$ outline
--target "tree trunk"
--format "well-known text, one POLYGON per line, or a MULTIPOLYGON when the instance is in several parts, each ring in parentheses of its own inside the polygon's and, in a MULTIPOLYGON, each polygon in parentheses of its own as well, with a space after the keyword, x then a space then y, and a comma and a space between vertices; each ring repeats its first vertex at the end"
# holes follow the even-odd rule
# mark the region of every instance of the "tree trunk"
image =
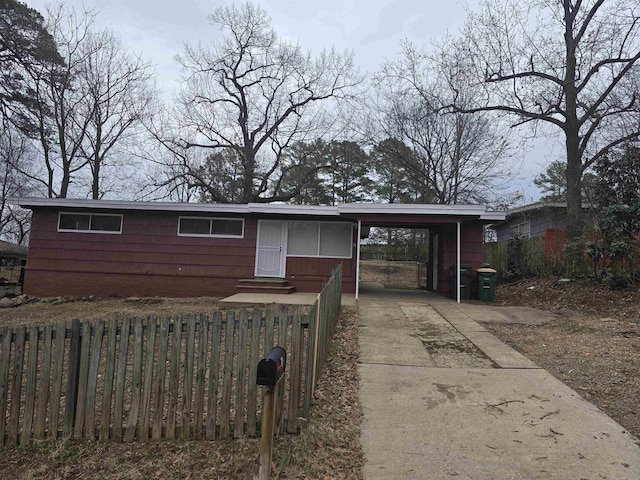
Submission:
POLYGON ((566 171, 567 190, 566 194, 567 204, 567 234, 568 240, 572 240, 582 235, 583 227, 581 180, 582 174, 582 161, 579 142, 579 129, 577 113, 577 106, 576 69, 577 64, 576 55, 576 42, 574 36, 574 24, 577 7, 573 7, 570 1, 564 0, 565 16, 566 71, 565 78, 566 112, 566 121, 564 128, 566 139, 567 166, 566 171))
POLYGON ((63 162, 62 177, 60 185, 60 189, 58 197, 61 198, 67 198, 68 192, 69 187, 71 179, 71 174, 68 162, 63 158, 63 162))
POLYGON ((239 203, 248 203, 258 201, 258 199, 254 197, 253 187, 254 187, 253 181, 254 181, 256 167, 255 156, 254 152, 249 148, 245 148, 244 161, 244 168, 242 182, 242 198, 239 203))
POLYGON ((566 192, 567 208, 567 238, 571 240, 581 236, 583 232, 582 195, 582 167, 577 146, 572 146, 573 143, 577 144, 577 134, 575 139, 567 137, 567 165, 566 172, 567 188, 566 192))
POLYGON ((95 155, 94 160, 94 165, 92 165, 92 198, 96 200, 100 198, 100 174, 101 160, 98 155, 95 155))

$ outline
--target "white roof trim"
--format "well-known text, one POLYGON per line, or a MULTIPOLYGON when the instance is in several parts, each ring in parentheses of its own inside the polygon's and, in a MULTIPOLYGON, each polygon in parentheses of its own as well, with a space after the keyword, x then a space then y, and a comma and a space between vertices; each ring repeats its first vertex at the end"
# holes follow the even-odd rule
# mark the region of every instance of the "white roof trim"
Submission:
POLYGON ((340 216, 340 213, 337 206, 322 206, 300 205, 283 204, 249 203, 248 208, 251 213, 270 214, 301 215, 340 216))
POLYGON ((481 220, 496 221, 504 221, 506 217, 506 212, 485 212, 480 218, 481 220))
POLYGON ((341 214, 393 214, 398 215, 402 214, 417 215, 437 215, 474 216, 480 216, 486 213, 486 207, 477 205, 453 205, 431 204, 373 204, 351 203, 349 204, 340 204, 338 207, 341 214))
POLYGON ((123 210, 146 211, 183 212, 214 214, 219 213, 226 213, 239 215, 248 214, 275 215, 326 216, 356 215, 361 214, 453 216, 465 216, 476 217, 482 220, 499 221, 504 219, 507 212, 488 212, 485 206, 475 205, 406 204, 372 204, 359 203, 341 204, 337 206, 316 206, 304 205, 253 203, 245 204, 217 204, 166 202, 148 202, 80 199, 18 198, 10 198, 9 202, 25 208, 53 207, 64 208, 78 208, 96 210, 123 210))
POLYGON ((45 207, 78 208, 97 210, 126 210, 159 211, 193 212, 212 213, 231 213, 240 214, 249 213, 248 205, 244 204, 239 205, 235 204, 214 204, 163 202, 114 201, 110 200, 66 199, 32 198, 9 198, 10 203, 17 204, 24 208, 45 207))

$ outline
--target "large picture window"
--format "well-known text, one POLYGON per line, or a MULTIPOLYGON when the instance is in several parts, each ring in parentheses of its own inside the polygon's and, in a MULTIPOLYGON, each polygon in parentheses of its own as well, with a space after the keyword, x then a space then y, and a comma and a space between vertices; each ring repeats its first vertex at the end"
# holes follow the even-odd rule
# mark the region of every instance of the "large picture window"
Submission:
POLYGON ((244 220, 233 218, 215 218, 193 217, 179 217, 178 235, 185 236, 202 236, 225 237, 243 237, 244 233, 244 220))
POLYGON ((343 258, 351 258, 352 242, 352 225, 348 223, 292 221, 288 223, 288 232, 287 255, 291 256, 314 257, 343 258))
POLYGON ((122 231, 122 215, 118 214, 73 213, 60 212, 58 220, 58 231, 65 232, 92 233, 99 233, 120 234, 122 231))

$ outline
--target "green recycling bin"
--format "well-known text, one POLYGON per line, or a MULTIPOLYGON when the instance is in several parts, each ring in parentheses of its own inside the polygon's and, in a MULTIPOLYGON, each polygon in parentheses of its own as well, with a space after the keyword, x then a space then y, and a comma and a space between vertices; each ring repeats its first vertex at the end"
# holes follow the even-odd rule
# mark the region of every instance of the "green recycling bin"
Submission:
MULTIPOLYGON (((471 299, 471 281, 472 269, 471 265, 460 265, 460 298, 466 300, 471 299)), ((451 293, 451 298, 455 300, 457 297, 456 281, 457 281, 457 265, 450 265, 451 293)))
POLYGON ((478 293, 480 301, 493 302, 495 298, 496 282, 496 277, 497 271, 494 269, 486 267, 481 268, 476 270, 478 279, 478 293))

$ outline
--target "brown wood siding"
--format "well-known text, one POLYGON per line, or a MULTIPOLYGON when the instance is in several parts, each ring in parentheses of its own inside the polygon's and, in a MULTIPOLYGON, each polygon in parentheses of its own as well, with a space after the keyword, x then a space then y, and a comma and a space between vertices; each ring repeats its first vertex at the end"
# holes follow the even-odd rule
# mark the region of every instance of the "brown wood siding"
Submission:
POLYGON ((123 212, 122 235, 93 233, 57 232, 58 211, 37 210, 33 212, 31 236, 24 288, 25 293, 40 296, 75 295, 162 296, 216 296, 233 294, 238 278, 253 278, 257 222, 250 218, 245 220, 244 238, 187 237, 177 235, 178 213, 146 212, 123 212))
MULTIPOLYGON (((33 213, 29 252, 23 291, 28 294, 40 296, 76 295, 119 296, 225 296, 234 294, 238 279, 254 277, 257 228, 257 219, 245 218, 244 238, 187 237, 177 235, 178 212, 115 212, 123 214, 122 234, 57 232, 58 210, 36 209, 33 213)), ((355 250, 353 259, 287 257, 286 277, 298 291, 309 292, 319 291, 337 264, 343 263, 343 291, 353 293, 355 289, 355 263, 355 250)))
POLYGON ((27 287, 25 283, 26 293, 41 296, 77 295, 92 294, 100 297, 113 296, 156 296, 171 297, 228 296, 235 293, 235 280, 226 278, 214 279, 210 277, 163 276, 157 275, 100 273, 94 272, 85 273, 71 272, 45 272, 39 271, 31 277, 27 287))
MULTIPOLYGON (((476 269, 481 267, 484 260, 483 243, 483 225, 479 222, 466 222, 461 224, 461 265, 471 265, 472 269, 472 282, 476 282, 476 269)), ((438 293, 449 297, 451 293, 451 287, 450 266, 456 264, 457 256, 456 251, 457 235, 456 226, 448 226, 443 229, 443 239, 439 286, 438 293)), ((472 288, 473 295, 475 296, 475 290, 472 288)))

